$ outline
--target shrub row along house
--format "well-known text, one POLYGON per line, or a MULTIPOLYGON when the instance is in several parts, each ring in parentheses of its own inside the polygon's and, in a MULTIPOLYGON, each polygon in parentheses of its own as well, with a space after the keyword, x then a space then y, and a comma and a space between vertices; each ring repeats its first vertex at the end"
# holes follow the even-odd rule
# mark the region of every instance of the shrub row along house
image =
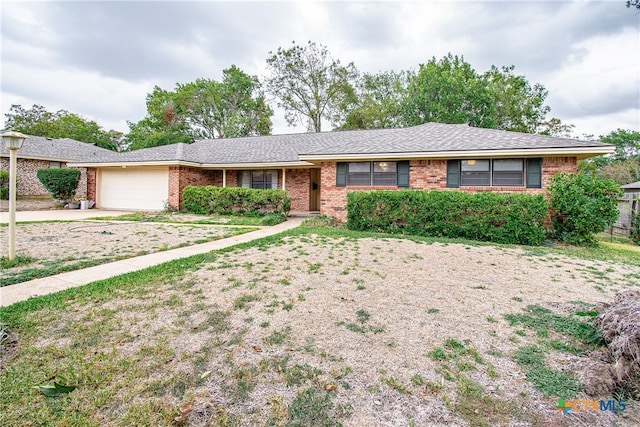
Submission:
MULTIPOLYGON (((292 200, 292 211, 315 212, 345 220, 346 193, 353 191, 366 191, 380 189, 449 189, 470 192, 482 191, 544 193, 552 175, 561 172, 577 172, 577 160, 613 152, 614 146, 595 142, 470 127, 464 124, 448 124, 428 123, 408 128, 325 132, 208 140, 201 140, 188 145, 182 143, 120 153, 94 148, 66 165, 83 170, 86 175, 86 193, 100 208, 154 210, 162 209, 166 204, 180 208, 183 189, 189 185, 241 186, 261 189, 274 188, 287 190, 292 200)), ((29 138, 24 145, 28 147, 34 138, 29 138)))

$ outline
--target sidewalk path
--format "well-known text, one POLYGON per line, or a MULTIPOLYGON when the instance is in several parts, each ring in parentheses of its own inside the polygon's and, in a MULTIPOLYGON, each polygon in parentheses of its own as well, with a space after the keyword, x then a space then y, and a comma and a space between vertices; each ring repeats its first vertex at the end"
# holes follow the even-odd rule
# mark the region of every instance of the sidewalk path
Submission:
POLYGON ((292 229, 300 225, 305 218, 291 217, 286 221, 277 225, 263 228, 259 230, 227 238, 202 244, 179 248, 118 261, 97 266, 60 274, 0 288, 0 306, 7 306, 29 298, 56 292, 69 288, 84 285, 96 281, 139 270, 169 261, 225 248, 279 233, 286 230, 292 229))

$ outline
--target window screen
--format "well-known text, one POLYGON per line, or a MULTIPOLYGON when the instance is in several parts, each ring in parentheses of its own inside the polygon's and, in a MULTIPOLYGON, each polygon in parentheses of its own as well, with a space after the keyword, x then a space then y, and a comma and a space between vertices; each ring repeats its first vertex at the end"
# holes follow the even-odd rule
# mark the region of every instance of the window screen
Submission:
POLYGON ((490 160, 463 160, 461 163, 461 185, 466 186, 490 186, 490 160))
POLYGON ((524 186, 524 165, 522 159, 498 159, 493 161, 493 186, 524 186))

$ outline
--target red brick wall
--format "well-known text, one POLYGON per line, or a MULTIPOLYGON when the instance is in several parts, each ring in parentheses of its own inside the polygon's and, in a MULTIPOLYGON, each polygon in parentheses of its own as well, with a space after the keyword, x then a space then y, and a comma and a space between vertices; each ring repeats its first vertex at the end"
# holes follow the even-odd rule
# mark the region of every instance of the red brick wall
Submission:
POLYGON ((308 212, 310 209, 310 169, 287 169, 286 172, 285 188, 292 200, 291 207, 291 211, 297 211, 308 212))
MULTIPOLYGON (((23 159, 17 158, 17 196, 38 197, 50 197, 50 194, 39 181, 37 177, 37 171, 40 169, 45 169, 49 168, 49 160, 23 159)), ((81 174, 76 193, 80 197, 86 197, 87 193, 87 181, 86 168, 74 168, 81 171, 81 174)), ((0 170, 9 171, 9 158, 2 157, 0 160, 0 170)), ((61 166, 66 168, 66 163, 62 162, 61 166)))
POLYGON ((186 186, 191 185, 197 186, 216 185, 216 182, 222 182, 222 171, 217 171, 200 169, 181 166, 169 167, 169 186, 168 205, 175 207, 180 208, 182 200, 182 192, 186 186))
MULTIPOLYGON (((445 190, 462 191, 472 193, 484 191, 503 192, 525 192, 535 194, 544 193, 553 175, 562 172, 577 173, 577 159, 573 157, 548 157, 543 159, 542 172, 542 179, 543 187, 539 189, 520 187, 477 187, 465 186, 450 190, 446 186, 446 160, 410 160, 410 188, 415 189, 445 190)), ((359 187, 336 187, 336 162, 321 162, 321 214, 325 215, 334 216, 341 220, 346 220, 346 192, 380 190, 398 190, 398 187, 371 187, 367 186, 359 187)))
POLYGON ((97 189, 97 170, 94 168, 88 168, 86 173, 87 177, 87 199, 90 200, 96 201, 97 189))

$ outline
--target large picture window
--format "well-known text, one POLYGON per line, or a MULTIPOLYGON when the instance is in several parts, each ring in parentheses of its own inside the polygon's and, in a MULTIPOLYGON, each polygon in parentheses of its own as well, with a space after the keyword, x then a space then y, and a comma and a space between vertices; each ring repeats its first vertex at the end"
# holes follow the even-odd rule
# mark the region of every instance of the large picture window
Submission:
POLYGON ((472 186, 520 187, 535 188, 541 188, 542 159, 538 158, 522 159, 485 159, 451 160, 447 162, 447 187, 472 186))
POLYGON ((248 188, 259 189, 277 189, 278 181, 278 175, 277 170, 243 170, 239 172, 239 186, 248 188))
POLYGON ((379 162, 352 162, 346 163, 346 184, 352 186, 394 186, 398 185, 398 162, 390 161, 383 161, 379 162))
POLYGON ((336 164, 336 186, 340 187, 349 186, 386 186, 409 187, 409 178, 410 166, 409 161, 368 161, 366 162, 340 162, 336 164))

